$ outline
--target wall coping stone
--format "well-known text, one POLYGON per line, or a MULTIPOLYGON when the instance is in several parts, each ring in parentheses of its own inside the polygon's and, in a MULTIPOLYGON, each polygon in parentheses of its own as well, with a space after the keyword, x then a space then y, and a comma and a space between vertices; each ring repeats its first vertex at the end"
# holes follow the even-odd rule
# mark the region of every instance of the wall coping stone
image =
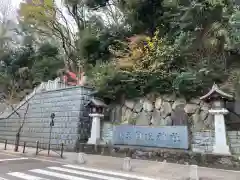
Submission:
POLYGON ((34 95, 40 94, 47 93, 55 91, 61 91, 73 89, 79 89, 83 88, 84 89, 93 90, 93 88, 85 86, 69 86, 71 87, 67 87, 56 89, 46 90, 44 91, 38 92, 34 95))
MULTIPOLYGON (((53 89, 44 91, 38 91, 31 96, 26 100, 23 100, 26 102, 24 102, 19 106, 8 114, 6 117, 1 117, 0 115, 0 120, 8 119, 9 118, 20 109, 21 109, 21 107, 25 105, 27 103, 34 97, 37 95, 51 92, 56 91, 62 91, 74 89, 79 89, 83 88, 91 90, 93 90, 92 88, 84 86, 74 86, 70 87, 66 87, 57 89, 53 89)), ((20 101, 19 105, 21 103, 20 101)))

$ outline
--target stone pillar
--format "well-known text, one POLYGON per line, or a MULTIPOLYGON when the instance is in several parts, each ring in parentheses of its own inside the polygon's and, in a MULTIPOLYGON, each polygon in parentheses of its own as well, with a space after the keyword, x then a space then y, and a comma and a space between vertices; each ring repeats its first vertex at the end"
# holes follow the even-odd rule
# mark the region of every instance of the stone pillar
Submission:
POLYGON ((100 135, 100 121, 101 117, 105 116, 102 114, 95 113, 93 114, 89 114, 90 117, 92 117, 92 124, 91 131, 91 135, 88 141, 88 144, 97 144, 99 143, 100 135))
POLYGON ((215 143, 213 147, 213 153, 226 155, 230 155, 231 154, 229 148, 229 147, 227 144, 226 134, 226 130, 224 116, 225 115, 228 113, 228 110, 224 108, 220 109, 210 109, 209 112, 211 114, 214 116, 215 130, 215 143))

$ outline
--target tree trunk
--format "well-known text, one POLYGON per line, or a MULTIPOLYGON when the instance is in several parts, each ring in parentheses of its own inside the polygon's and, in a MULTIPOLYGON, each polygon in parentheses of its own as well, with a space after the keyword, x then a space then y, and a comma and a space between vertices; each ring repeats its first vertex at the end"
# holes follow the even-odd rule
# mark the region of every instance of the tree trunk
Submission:
POLYGON ((19 143, 20 139, 20 134, 19 131, 16 135, 15 146, 14 151, 17 152, 18 152, 19 143))

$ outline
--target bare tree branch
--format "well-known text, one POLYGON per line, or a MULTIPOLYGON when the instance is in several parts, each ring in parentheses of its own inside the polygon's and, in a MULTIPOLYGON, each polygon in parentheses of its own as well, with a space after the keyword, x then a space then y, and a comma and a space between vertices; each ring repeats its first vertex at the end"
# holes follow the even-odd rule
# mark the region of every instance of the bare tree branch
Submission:
POLYGON ((19 128, 18 132, 20 133, 25 123, 27 112, 28 114, 29 104, 28 102, 24 115, 23 120, 19 128))
POLYGON ((17 133, 16 136, 15 146, 14 151, 17 152, 18 150, 19 145, 20 141, 20 138, 21 132, 26 120, 26 116, 28 112, 29 107, 29 103, 28 103, 25 111, 23 119, 21 125, 20 125, 17 133))
POLYGON ((76 4, 72 6, 72 10, 69 5, 66 5, 66 7, 68 11, 68 12, 72 17, 75 21, 76 25, 77 23, 78 31, 79 31, 83 30, 84 26, 84 24, 85 24, 83 19, 79 17, 78 10, 78 5, 76 4))

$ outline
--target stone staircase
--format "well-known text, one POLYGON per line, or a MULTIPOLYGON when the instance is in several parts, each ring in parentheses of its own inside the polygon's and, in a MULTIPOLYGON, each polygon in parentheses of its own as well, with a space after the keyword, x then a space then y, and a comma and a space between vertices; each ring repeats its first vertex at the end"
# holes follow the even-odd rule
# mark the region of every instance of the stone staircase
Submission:
POLYGON ((41 84, 34 88, 34 90, 29 94, 21 101, 17 104, 12 105, 12 107, 8 107, 0 114, 0 118, 6 118, 12 114, 14 110, 16 110, 22 106, 23 105, 37 93, 39 93, 45 91, 49 91, 59 89, 63 89, 69 87, 70 87, 63 83, 62 83, 60 78, 59 77, 54 80, 50 80, 46 82, 42 82, 41 84))

